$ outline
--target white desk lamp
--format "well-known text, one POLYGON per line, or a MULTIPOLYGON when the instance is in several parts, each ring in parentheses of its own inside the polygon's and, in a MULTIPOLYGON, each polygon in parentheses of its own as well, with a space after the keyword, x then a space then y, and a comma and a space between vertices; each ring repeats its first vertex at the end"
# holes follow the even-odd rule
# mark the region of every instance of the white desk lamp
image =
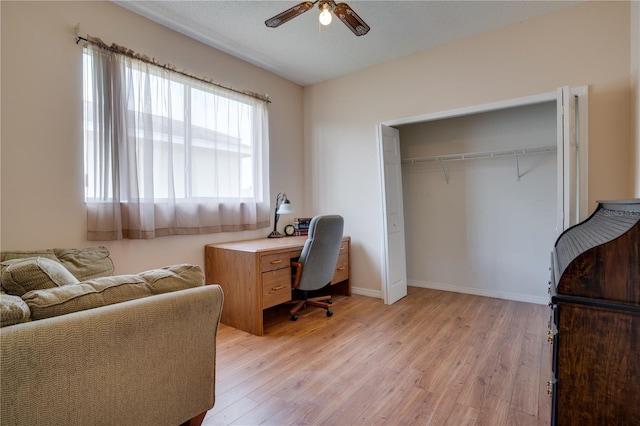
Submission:
POLYGON ((295 212, 290 203, 285 192, 279 192, 276 198, 276 203, 274 221, 274 227, 272 232, 268 236, 268 238, 282 238, 283 236, 277 230, 277 226, 280 214, 290 214, 295 212))

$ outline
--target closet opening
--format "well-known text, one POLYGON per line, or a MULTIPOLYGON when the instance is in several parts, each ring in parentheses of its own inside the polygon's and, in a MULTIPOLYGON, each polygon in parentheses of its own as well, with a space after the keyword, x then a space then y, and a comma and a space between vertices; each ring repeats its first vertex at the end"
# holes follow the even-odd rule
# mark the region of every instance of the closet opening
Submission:
POLYGON ((574 90, 567 97, 568 87, 548 94, 391 122, 381 125, 381 149, 385 210, 385 240, 391 241, 391 229, 402 230, 404 250, 392 250, 389 243, 385 243, 383 292, 386 303, 392 303, 403 293, 397 290, 398 276, 404 276, 404 285, 438 289, 543 304, 548 302, 547 290, 549 251, 560 232, 587 214, 579 209, 586 204, 586 88, 574 90), (389 159, 393 138, 397 143, 399 165, 389 159), (392 195, 394 169, 397 173, 401 195, 392 195), (398 205, 392 214, 394 200, 398 205))
POLYGON ((405 231, 406 258, 408 285, 512 299, 532 299, 545 296, 536 290, 547 279, 548 253, 556 238, 556 194, 557 170, 555 101, 534 105, 399 126, 402 169, 405 231))

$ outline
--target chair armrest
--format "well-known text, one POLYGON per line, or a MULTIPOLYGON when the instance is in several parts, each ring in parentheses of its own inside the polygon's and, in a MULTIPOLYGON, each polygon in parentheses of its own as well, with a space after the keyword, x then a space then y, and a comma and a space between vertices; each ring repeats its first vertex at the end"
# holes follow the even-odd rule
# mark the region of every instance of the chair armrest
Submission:
POLYGON ((291 261, 290 263, 291 267, 295 268, 296 269, 294 279, 294 281, 292 285, 292 288, 298 288, 300 284, 301 275, 303 267, 304 266, 300 263, 296 261, 291 261))

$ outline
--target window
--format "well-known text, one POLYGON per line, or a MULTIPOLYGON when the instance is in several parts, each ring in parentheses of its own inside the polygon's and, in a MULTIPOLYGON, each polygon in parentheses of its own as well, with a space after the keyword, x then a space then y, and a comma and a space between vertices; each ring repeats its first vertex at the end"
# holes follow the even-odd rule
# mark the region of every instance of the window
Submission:
POLYGON ((85 199, 88 209, 88 239, 153 238, 157 236, 180 234, 193 234, 251 229, 269 226, 268 179, 268 139, 266 102, 253 97, 222 88, 148 62, 87 44, 84 51, 84 87, 85 199))

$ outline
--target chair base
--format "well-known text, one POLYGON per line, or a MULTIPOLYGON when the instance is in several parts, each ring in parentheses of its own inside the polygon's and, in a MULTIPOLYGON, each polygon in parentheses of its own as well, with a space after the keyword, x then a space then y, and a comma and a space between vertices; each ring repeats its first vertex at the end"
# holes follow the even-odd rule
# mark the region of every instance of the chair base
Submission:
POLYGON ((303 309, 304 309, 309 305, 313 306, 320 307, 327 310, 326 315, 327 313, 328 318, 334 314, 330 308, 332 302, 330 294, 326 296, 322 296, 309 298, 305 298, 300 300, 293 300, 286 303, 296 305, 290 310, 291 320, 296 321, 298 317, 296 313, 303 309))

